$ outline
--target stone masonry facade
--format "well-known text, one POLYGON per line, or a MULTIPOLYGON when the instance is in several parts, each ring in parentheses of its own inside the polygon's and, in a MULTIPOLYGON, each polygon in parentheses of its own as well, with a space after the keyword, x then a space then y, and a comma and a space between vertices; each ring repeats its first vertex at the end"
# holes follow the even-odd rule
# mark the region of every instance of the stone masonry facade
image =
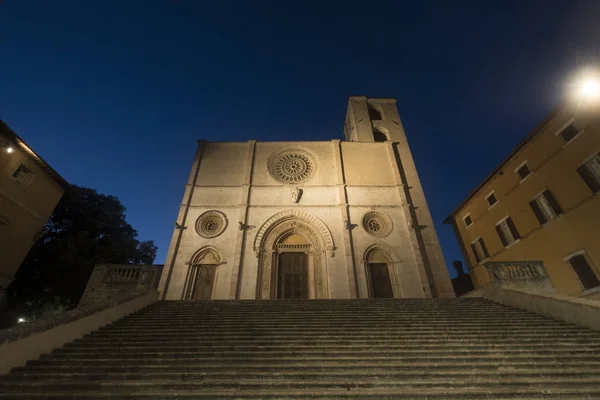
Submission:
POLYGON ((368 265, 373 262, 387 264, 394 298, 453 297, 453 289, 394 99, 374 99, 358 96, 349 99, 345 128, 346 139, 317 142, 198 142, 198 147, 180 208, 159 287, 163 299, 194 299, 196 280, 211 280, 204 298, 217 299, 264 299, 276 297, 278 255, 282 252, 301 252, 306 255, 308 270, 308 298, 344 299, 373 297, 373 284, 368 265))

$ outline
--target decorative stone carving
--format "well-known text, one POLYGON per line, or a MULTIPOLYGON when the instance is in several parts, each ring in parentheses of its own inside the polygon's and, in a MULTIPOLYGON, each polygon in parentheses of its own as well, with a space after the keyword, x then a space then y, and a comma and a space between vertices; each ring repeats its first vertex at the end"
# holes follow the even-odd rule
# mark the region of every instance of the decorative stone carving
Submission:
POLYGON ((485 265, 492 284, 497 287, 519 287, 529 289, 553 292, 555 291, 553 284, 546 270, 542 261, 502 261, 498 262, 486 262, 485 265))
POLYGON ((219 236, 227 227, 228 221, 226 216, 221 211, 211 210, 204 213, 200 216, 196 222, 196 230, 199 235, 205 238, 211 238, 219 236))
POLYGON ((314 175, 317 165, 315 157, 307 151, 295 148, 291 148, 279 152, 271 156, 268 162, 268 168, 269 172, 274 179, 285 184, 295 184, 307 181, 314 175))
POLYGON ((292 187, 291 190, 291 196, 292 200, 294 203, 298 203, 302 194, 302 189, 301 189, 297 187, 292 187))
POLYGON ((292 215, 287 214, 282 217, 267 225, 265 231, 263 231, 264 225, 260 229, 255 247, 255 251, 259 260, 259 274, 258 278, 259 298, 265 299, 272 298, 276 295, 276 289, 274 285, 275 268, 276 264, 277 243, 281 238, 286 236, 293 232, 306 238, 309 244, 302 244, 308 252, 311 263, 314 269, 314 285, 316 298, 327 298, 328 294, 327 286, 326 263, 324 256, 327 242, 324 242, 317 226, 313 226, 309 221, 304 220, 292 215))
POLYGON ((254 241, 253 248, 257 257, 259 256, 259 252, 264 235, 275 225, 285 220, 295 217, 313 226, 320 234, 325 244, 325 249, 329 251, 332 258, 334 255, 334 251, 336 248, 331 234, 324 222, 312 214, 302 210, 294 209, 288 209, 271 216, 259 229, 254 241))
POLYGON ((364 229, 372 236, 381 238, 388 236, 391 232, 393 228, 393 224, 391 219, 386 214, 376 211, 370 211, 364 215, 362 220, 364 229))

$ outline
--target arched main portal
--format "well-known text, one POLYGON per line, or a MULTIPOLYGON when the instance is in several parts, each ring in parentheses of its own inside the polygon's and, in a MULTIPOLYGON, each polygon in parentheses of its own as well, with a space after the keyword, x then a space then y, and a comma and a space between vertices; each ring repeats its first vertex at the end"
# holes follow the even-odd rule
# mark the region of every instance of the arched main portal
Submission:
POLYGON ((271 299, 282 298, 295 299, 299 298, 314 299, 328 298, 327 265, 327 250, 332 256, 334 248, 332 237, 325 225, 317 218, 305 212, 293 210, 287 210, 272 217, 262 226, 257 234, 254 247, 259 263, 256 295, 258 299, 271 299))
POLYGON ((221 257, 218 251, 213 246, 206 246, 197 251, 192 257, 189 267, 184 286, 184 292, 182 298, 185 300, 211 300, 218 266, 222 264, 221 257))

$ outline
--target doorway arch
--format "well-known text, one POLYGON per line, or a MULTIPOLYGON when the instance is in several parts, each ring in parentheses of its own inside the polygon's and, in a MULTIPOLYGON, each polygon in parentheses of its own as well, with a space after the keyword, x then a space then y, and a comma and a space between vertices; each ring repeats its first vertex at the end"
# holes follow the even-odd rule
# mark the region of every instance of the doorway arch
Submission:
POLYGON ((305 263, 306 275, 306 298, 313 299, 327 299, 329 294, 327 275, 327 251, 332 257, 334 248, 332 236, 324 223, 316 217, 306 212, 294 210, 286 210, 273 216, 267 220, 259 230, 254 244, 254 248, 258 261, 258 268, 256 292, 256 299, 275 299, 281 296, 281 283, 280 279, 282 271, 280 266, 286 262, 286 258, 295 259, 294 264, 305 263), (296 256, 292 253, 302 253, 306 256, 296 256), (281 254, 290 254, 285 257, 281 254))

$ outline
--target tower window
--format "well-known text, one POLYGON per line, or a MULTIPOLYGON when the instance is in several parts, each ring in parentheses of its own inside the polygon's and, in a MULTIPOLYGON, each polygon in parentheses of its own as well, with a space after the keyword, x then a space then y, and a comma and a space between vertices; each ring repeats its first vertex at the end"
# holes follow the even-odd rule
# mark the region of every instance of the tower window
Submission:
POLYGON ((374 141, 377 142, 384 142, 388 141, 388 139, 386 135, 382 132, 375 128, 373 131, 374 141))
POLYGON ((378 110, 373 106, 369 104, 368 107, 369 116, 370 120, 381 120, 383 119, 380 111, 378 110))

